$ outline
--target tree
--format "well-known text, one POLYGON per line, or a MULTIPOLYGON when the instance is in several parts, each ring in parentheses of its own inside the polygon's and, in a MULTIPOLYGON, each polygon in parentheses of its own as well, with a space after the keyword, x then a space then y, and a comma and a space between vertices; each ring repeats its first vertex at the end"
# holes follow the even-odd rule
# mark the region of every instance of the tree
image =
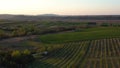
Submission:
POLYGON ((26 50, 24 50, 23 54, 28 55, 32 54, 31 53, 27 48, 26 50))
POLYGON ((6 34, 5 33, 3 30, 0 30, 0 39, 5 37, 6 34))
POLYGON ((13 51, 11 55, 13 57, 20 57, 21 55, 20 51, 16 50, 17 51, 13 51))

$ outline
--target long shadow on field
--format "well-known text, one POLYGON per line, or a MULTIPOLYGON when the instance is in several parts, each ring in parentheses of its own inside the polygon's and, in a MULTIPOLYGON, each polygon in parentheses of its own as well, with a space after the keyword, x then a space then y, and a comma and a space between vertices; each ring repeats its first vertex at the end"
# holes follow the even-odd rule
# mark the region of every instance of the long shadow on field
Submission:
POLYGON ((37 61, 35 62, 34 63, 29 65, 28 68, 56 68, 51 64, 39 61, 37 61))

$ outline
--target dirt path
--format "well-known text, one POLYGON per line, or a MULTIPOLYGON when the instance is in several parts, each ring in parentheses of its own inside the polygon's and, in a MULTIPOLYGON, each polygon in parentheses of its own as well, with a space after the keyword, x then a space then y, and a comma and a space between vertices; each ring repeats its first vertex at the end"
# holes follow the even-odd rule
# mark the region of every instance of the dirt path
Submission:
POLYGON ((29 40, 36 38, 37 38, 37 35, 32 35, 30 36, 18 37, 11 38, 0 40, 0 43, 3 43, 8 42, 6 43, 14 42, 18 42, 22 41, 29 40))

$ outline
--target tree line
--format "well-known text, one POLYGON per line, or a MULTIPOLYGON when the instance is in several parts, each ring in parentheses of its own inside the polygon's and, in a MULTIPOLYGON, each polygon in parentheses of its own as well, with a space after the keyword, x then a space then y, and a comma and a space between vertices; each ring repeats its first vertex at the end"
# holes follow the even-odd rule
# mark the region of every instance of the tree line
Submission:
POLYGON ((22 52, 23 51, 14 50, 16 51, 8 52, 2 52, 1 50, 0 55, 0 67, 11 68, 24 68, 29 64, 33 62, 34 62, 35 59, 34 58, 29 50, 25 50, 22 52))

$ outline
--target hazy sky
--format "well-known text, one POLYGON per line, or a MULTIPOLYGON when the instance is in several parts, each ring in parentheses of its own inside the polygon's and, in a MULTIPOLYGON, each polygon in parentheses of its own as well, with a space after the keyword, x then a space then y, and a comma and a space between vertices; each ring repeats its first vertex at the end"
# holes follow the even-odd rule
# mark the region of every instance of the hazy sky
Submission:
POLYGON ((119 14, 120 16, 120 0, 0 0, 0 14, 28 14, 32 15, 41 14, 55 14, 70 15, 94 15, 92 14, 97 15, 101 15, 102 13, 102 15, 106 14, 104 15, 115 14, 119 14))

